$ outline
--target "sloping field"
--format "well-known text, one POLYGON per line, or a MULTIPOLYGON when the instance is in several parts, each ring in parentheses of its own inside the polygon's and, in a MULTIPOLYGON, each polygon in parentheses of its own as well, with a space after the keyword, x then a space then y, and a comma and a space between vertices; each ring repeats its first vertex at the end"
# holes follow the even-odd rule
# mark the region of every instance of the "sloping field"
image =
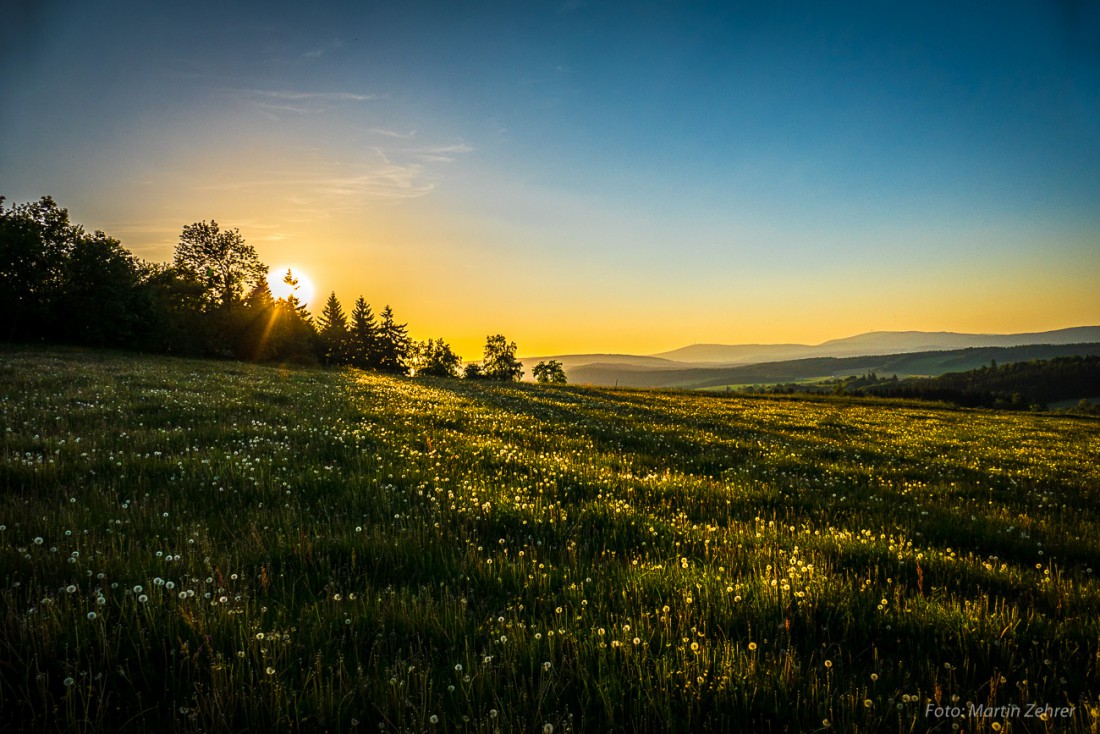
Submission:
POLYGON ((349 371, 297 370, 72 351, 6 351, 0 361, 0 731, 415 731, 419 732, 782 731, 1096 731, 1100 723, 1100 422, 1058 416, 949 410, 900 404, 717 396, 395 378, 349 371))

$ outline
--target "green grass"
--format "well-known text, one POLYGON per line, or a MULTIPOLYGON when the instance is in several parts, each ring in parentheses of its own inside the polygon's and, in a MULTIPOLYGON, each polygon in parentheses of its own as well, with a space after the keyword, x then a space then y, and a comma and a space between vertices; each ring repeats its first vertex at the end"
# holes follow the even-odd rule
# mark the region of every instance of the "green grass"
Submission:
POLYGON ((956 410, 881 402, 712 395, 393 378, 351 371, 301 370, 89 352, 6 348, 0 362, 0 731, 549 731, 895 731, 1096 731, 1100 725, 1100 422, 1077 417, 956 410), (1045 721, 1024 715, 1029 704, 1074 707, 1071 717, 1045 721), (967 704, 1007 707, 999 716, 965 716, 967 704), (935 702, 965 710, 956 718, 925 715, 935 702))

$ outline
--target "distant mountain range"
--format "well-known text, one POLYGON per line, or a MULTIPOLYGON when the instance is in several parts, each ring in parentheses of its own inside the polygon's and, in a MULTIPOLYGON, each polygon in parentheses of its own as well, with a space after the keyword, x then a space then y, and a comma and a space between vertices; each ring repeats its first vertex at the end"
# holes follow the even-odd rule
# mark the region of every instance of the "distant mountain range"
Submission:
POLYGON ((700 388, 727 385, 769 384, 816 379, 874 371, 883 374, 934 376, 953 371, 972 369, 995 360, 999 362, 1025 361, 1063 356, 1100 354, 1100 325, 1033 333, 1007 334, 966 334, 947 332, 871 332, 820 344, 736 345, 698 344, 654 355, 594 354, 564 355, 522 358, 528 375, 536 363, 554 358, 562 363, 570 382, 582 384, 658 387, 700 388))

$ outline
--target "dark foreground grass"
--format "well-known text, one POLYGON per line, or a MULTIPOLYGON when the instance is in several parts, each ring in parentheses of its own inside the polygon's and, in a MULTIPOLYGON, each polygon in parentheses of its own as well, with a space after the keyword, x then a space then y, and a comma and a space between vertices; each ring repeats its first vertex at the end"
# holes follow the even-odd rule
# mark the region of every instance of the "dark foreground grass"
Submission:
POLYGON ((400 379, 348 371, 297 370, 83 352, 5 350, 0 355, 0 725, 2 731, 777 731, 1096 731, 1100 725, 1100 423, 1083 419, 827 400, 810 401, 400 379))

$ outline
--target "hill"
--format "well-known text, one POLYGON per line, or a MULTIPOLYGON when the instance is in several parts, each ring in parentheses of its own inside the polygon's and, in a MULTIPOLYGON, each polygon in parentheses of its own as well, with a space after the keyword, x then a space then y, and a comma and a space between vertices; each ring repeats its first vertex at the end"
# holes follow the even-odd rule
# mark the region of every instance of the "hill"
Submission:
POLYGON ((1012 334, 972 334, 945 332, 899 331, 871 332, 841 339, 830 340, 818 345, 785 344, 779 345, 694 345, 658 354, 653 356, 674 361, 707 362, 728 365, 777 361, 817 357, 846 357, 866 355, 953 350, 980 347, 1007 347, 1046 344, 1066 344, 1100 342, 1100 326, 1087 326, 1040 332, 1012 334))
POLYGON ((977 368, 993 361, 1003 363, 1079 355, 1100 355, 1100 343, 1082 344, 972 348, 955 350, 848 357, 821 357, 730 367, 692 368, 657 370, 627 370, 615 365, 596 364, 577 367, 568 373, 573 382, 583 384, 693 389, 809 381, 875 372, 880 375, 917 376, 934 376, 977 368))

